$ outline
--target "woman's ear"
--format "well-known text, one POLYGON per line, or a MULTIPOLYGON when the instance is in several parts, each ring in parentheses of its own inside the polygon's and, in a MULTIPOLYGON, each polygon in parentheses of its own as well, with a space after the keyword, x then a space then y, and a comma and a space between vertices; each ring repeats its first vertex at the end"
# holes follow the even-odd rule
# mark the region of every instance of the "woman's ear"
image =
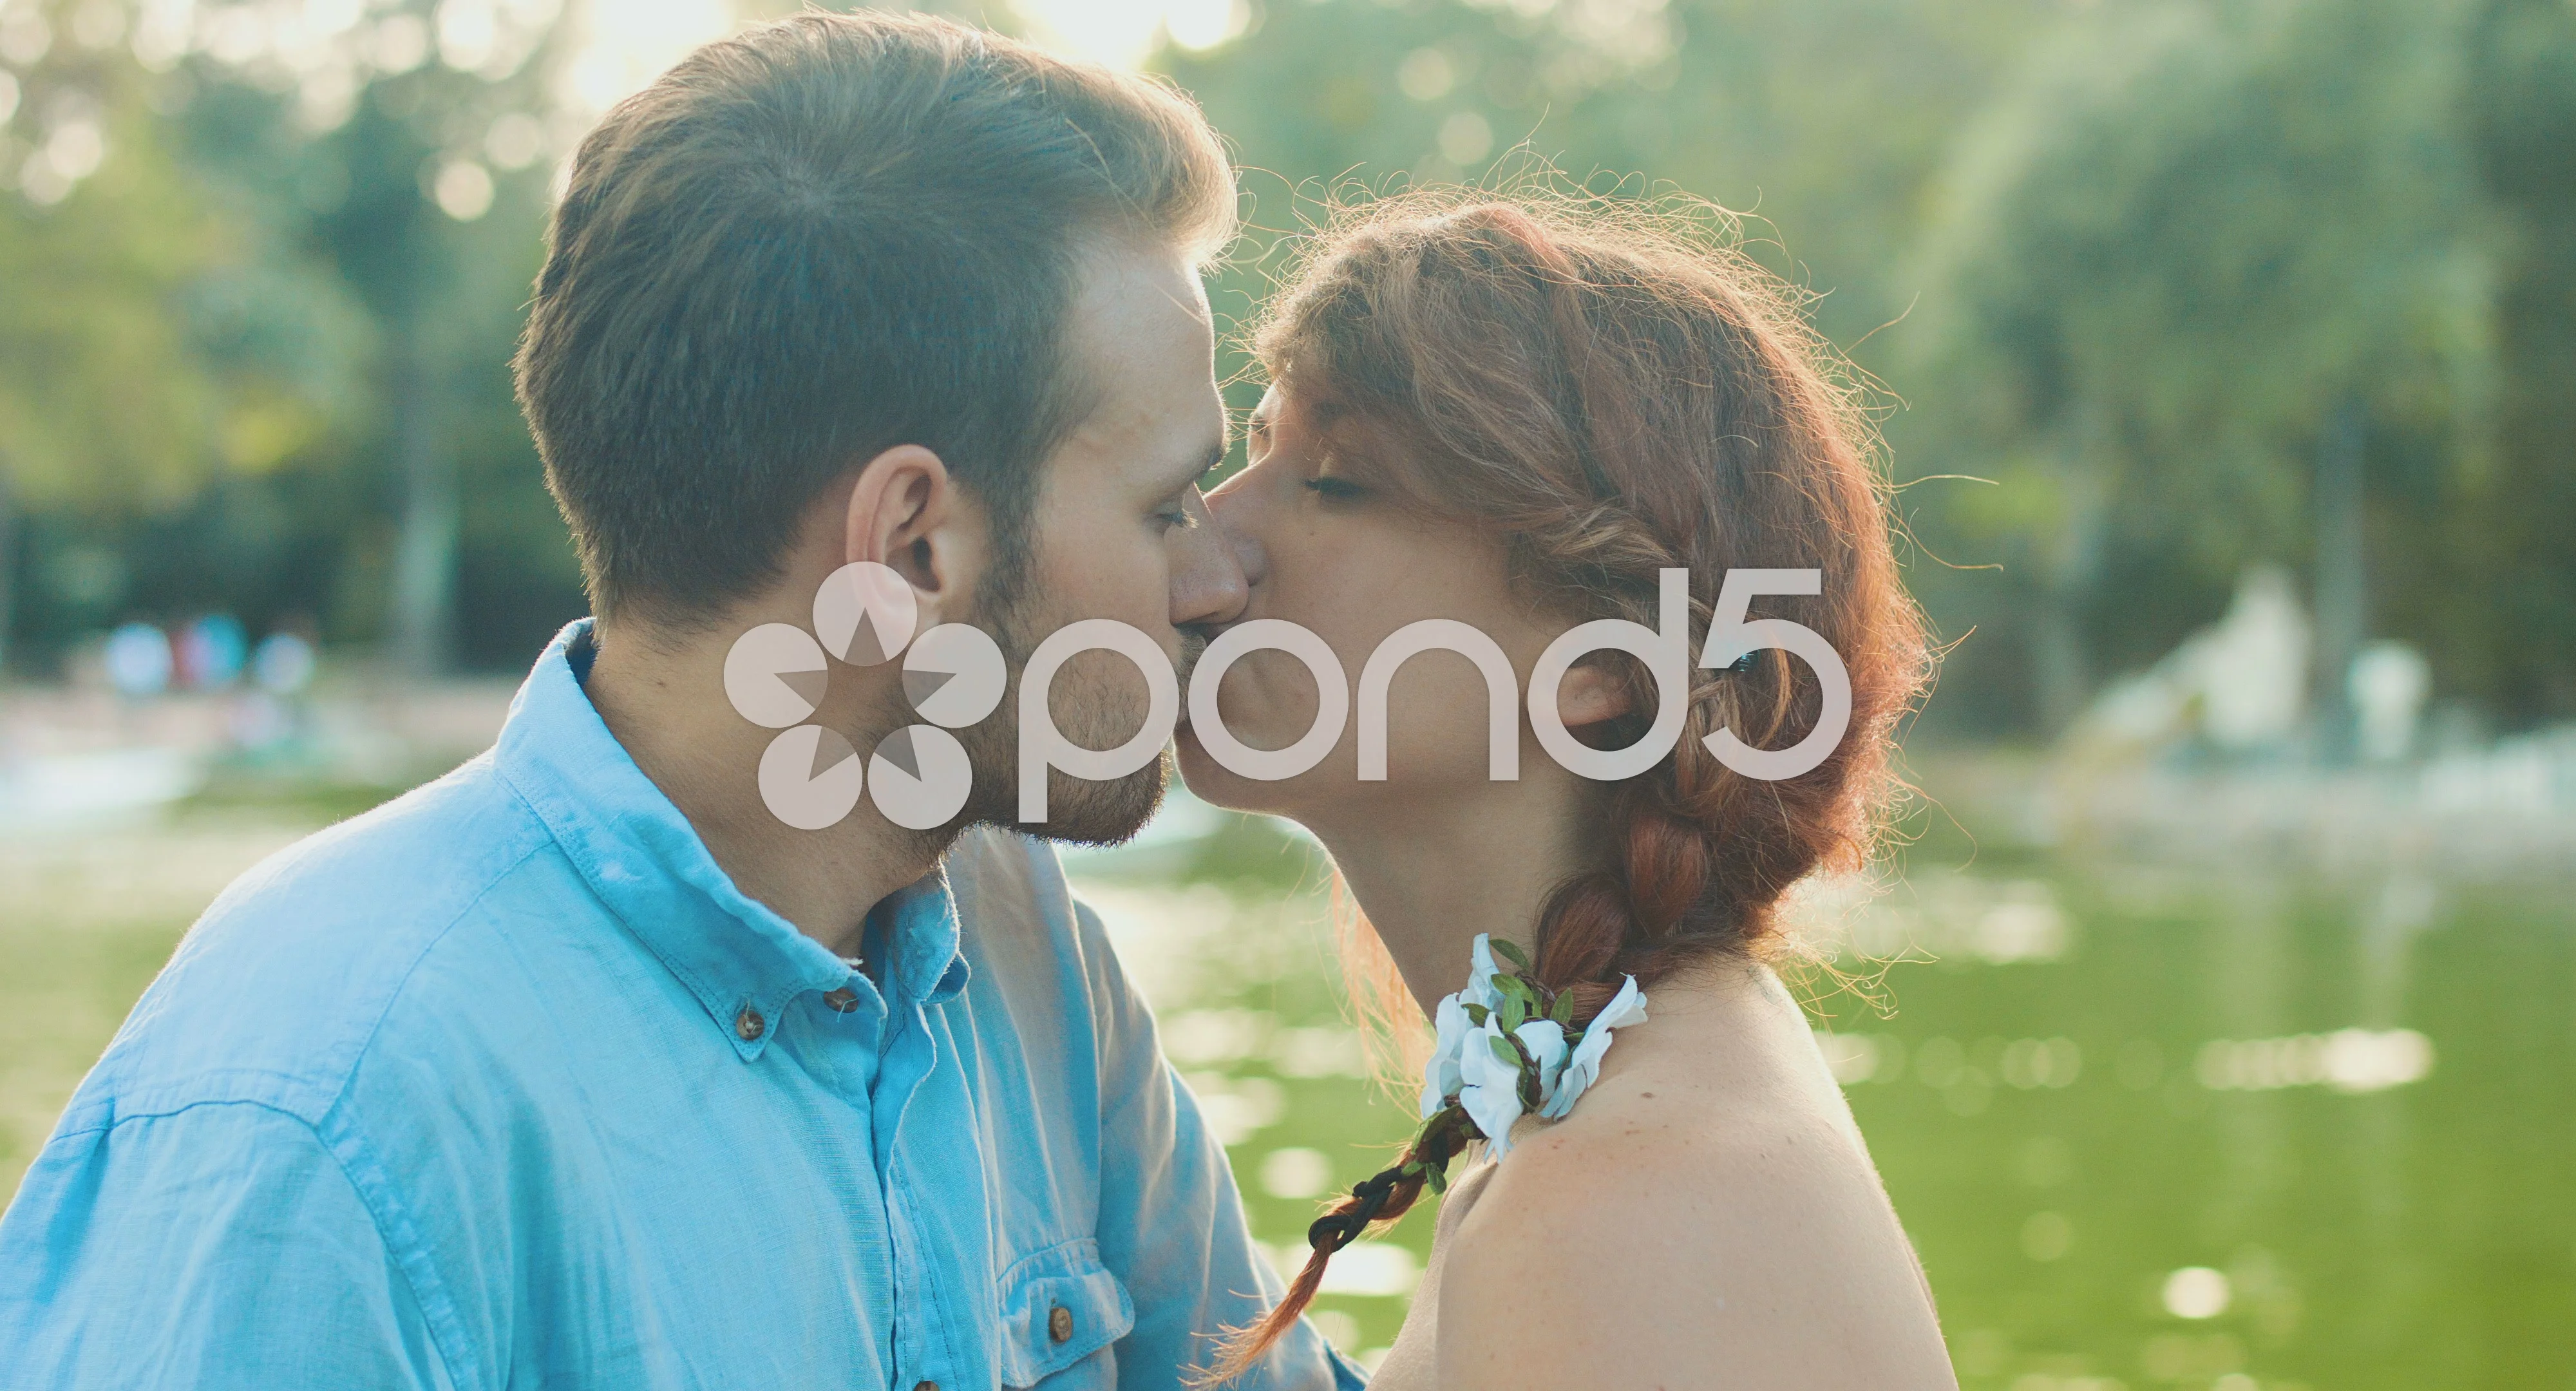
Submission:
POLYGON ((1559 684, 1558 701, 1559 718, 1570 731, 1627 715, 1631 708, 1629 686, 1608 665, 1593 659, 1577 661, 1568 669, 1559 684))
POLYGON ((919 445, 900 445, 875 456, 859 470, 849 495, 845 519, 842 564, 871 560, 895 570, 914 590, 919 608, 918 632, 965 614, 985 563, 982 511, 961 491, 937 454, 919 445))

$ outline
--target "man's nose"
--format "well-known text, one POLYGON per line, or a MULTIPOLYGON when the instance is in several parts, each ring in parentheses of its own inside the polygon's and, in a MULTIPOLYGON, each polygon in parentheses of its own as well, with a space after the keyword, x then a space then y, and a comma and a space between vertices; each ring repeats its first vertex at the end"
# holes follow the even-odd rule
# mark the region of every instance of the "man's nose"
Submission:
POLYGON ((1175 626, 1226 624, 1240 616, 1248 602, 1249 584, 1235 545, 1212 515, 1208 501, 1193 489, 1185 505, 1196 525, 1180 531, 1180 547, 1174 563, 1171 620, 1175 626))

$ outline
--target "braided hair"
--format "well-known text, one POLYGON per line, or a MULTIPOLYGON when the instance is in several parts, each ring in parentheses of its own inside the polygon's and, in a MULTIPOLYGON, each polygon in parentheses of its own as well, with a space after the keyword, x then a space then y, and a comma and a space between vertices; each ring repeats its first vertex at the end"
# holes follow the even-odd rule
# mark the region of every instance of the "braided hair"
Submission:
MULTIPOLYGON (((1778 938, 1777 909, 1787 889, 1815 870, 1863 866, 1895 784, 1888 765, 1894 725, 1929 679, 1923 622, 1896 577, 1887 489, 1876 468, 1875 437, 1831 350, 1806 326, 1794 291, 1735 250, 1726 216, 1703 204, 1452 190, 1400 194, 1345 211, 1315 239, 1254 335, 1257 357, 1283 391, 1334 405, 1385 440, 1396 493, 1427 515, 1485 530, 1503 541, 1515 586, 1551 613, 1656 624, 1660 571, 1688 571, 1693 634, 1704 632, 1729 567, 1817 568, 1822 594, 1757 598, 1752 618, 1787 618, 1821 633, 1847 665, 1853 701, 1847 734, 1817 768, 1779 782, 1747 778, 1708 756, 1701 740, 1721 728, 1765 749, 1792 746, 1819 722, 1824 700, 1815 673, 1784 651, 1764 648, 1728 670, 1694 671, 1676 751, 1612 792, 1613 854, 1555 889, 1539 913, 1530 986, 1576 1028, 1588 1024, 1631 974, 1645 987, 1717 956, 1759 954, 1778 938)), ((1479 1132, 1455 1106, 1438 1111, 1391 1165, 1333 1204, 1308 1230, 1311 1254, 1279 1306, 1224 1344, 1213 1381, 1246 1372, 1312 1301, 1330 1257, 1367 1230, 1396 1222, 1479 1132)), ((1604 653, 1628 691, 1630 712, 1589 735, 1603 748, 1627 747, 1650 726, 1658 699, 1651 672, 1623 653, 1604 653)))

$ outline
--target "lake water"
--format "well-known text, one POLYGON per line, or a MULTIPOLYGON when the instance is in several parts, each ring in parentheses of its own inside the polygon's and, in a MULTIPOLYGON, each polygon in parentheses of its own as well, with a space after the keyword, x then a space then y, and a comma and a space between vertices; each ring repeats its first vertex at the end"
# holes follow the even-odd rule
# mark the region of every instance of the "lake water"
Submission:
MULTIPOLYGON (((2563 887, 2446 881, 2376 868, 2324 878, 2256 866, 2187 868, 1929 845, 1915 846, 1899 883, 1869 902, 1813 905, 1844 941, 1843 971, 1902 954, 1875 985, 1831 993, 1818 975, 1823 1040, 1930 1273, 1965 1386, 2009 1391, 2576 1388, 2576 916, 2563 887)), ((1336 986, 1316 855, 1277 831, 1182 804, 1152 843, 1070 861, 1162 1016, 1167 1046, 1227 1141, 1258 1236, 1296 1244, 1322 1193, 1372 1173, 1410 1128, 1409 1106, 1376 1095, 1336 986)), ((228 877, 304 825, 195 818, 161 830, 0 846, 0 1194, 4 1200, 62 1103, 195 911, 228 877)), ((1392 1340, 1430 1235, 1429 1211, 1338 1259, 1318 1317, 1335 1339, 1362 1356, 1392 1340)))

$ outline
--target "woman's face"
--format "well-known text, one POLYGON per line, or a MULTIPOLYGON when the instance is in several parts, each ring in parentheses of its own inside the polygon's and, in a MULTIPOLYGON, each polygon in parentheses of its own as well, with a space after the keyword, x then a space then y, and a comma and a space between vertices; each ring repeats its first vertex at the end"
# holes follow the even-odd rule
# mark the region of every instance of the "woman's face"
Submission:
MULTIPOLYGON (((1532 664, 1568 622, 1548 622, 1511 591, 1502 542, 1469 524, 1430 518, 1407 506, 1388 482, 1386 460, 1372 457, 1372 435, 1348 417, 1338 420, 1274 386, 1252 416, 1247 467, 1209 497, 1210 510, 1242 553, 1250 596, 1240 621, 1283 618, 1314 633, 1335 653, 1353 700, 1340 739, 1319 764, 1287 780, 1257 781, 1220 766, 1185 722, 1176 738, 1181 769, 1193 792, 1222 806, 1278 812, 1309 823, 1351 819, 1335 813, 1364 808, 1373 812, 1471 793, 1489 782, 1489 688, 1479 668, 1455 651, 1427 650, 1402 664, 1388 692, 1388 781, 1357 781, 1358 686, 1369 657, 1390 634, 1421 619, 1462 621, 1494 640, 1511 666, 1519 705, 1532 664)), ((1242 656, 1223 675, 1217 703, 1228 733, 1254 750, 1281 749, 1298 742, 1316 722, 1319 689, 1304 663, 1287 652, 1261 648, 1242 656)), ((1543 757, 1521 716, 1515 719, 1524 770, 1543 757)))

